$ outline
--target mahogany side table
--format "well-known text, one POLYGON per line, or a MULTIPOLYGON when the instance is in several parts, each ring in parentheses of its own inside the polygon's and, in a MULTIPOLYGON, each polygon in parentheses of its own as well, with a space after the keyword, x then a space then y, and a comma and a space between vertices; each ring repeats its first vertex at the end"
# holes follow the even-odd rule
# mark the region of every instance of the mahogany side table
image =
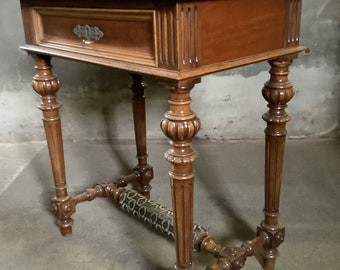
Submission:
POLYGON ((33 88, 41 97, 40 107, 44 116, 44 125, 51 161, 56 193, 52 200, 52 208, 57 217, 61 232, 64 236, 72 232, 73 221, 71 217, 78 203, 98 197, 109 197, 119 201, 128 183, 137 182, 139 186, 137 191, 147 199, 150 195, 153 168, 147 163, 144 88, 142 74, 154 75, 159 78, 170 92, 169 107, 161 123, 161 129, 170 140, 171 147, 164 155, 171 166, 170 174, 173 212, 173 226, 176 250, 176 261, 174 269, 183 270, 193 269, 192 249, 211 253, 218 259, 216 264, 206 267, 211 270, 240 269, 248 256, 261 252, 264 259, 263 267, 267 270, 273 270, 278 254, 278 246, 284 241, 284 228, 278 222, 283 157, 286 133, 286 124, 291 118, 285 111, 288 101, 294 96, 294 89, 288 78, 290 64, 305 47, 299 46, 299 35, 301 11, 301 0, 211 0, 183 1, 129 0, 125 1, 105 0, 20 0, 27 44, 21 47, 32 55, 36 63, 37 74, 33 80, 33 88), (191 101, 190 92, 203 75, 266 60, 271 64, 270 78, 261 91, 268 104, 269 110, 262 116, 266 122, 265 189, 264 221, 258 226, 256 238, 245 242, 241 247, 223 247, 203 230, 197 233, 193 224, 193 184, 194 176, 193 163, 198 156, 192 147, 192 139, 200 129, 200 120, 190 108, 191 101), (59 112, 60 104, 56 99, 56 94, 61 84, 53 73, 50 61, 53 56, 96 64, 125 70, 132 75, 133 106, 138 164, 130 175, 118 179, 113 183, 104 183, 75 196, 70 196, 67 191, 61 125, 59 112))

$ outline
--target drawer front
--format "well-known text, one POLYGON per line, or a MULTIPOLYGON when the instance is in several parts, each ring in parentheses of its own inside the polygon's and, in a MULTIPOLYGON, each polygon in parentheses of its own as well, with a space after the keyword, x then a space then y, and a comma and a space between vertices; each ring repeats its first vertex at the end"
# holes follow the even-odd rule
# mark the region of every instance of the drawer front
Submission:
POLYGON ((65 50, 84 54, 88 55, 99 56, 116 60, 152 66, 157 66, 155 32, 155 11, 151 10, 109 9, 56 8, 50 7, 34 7, 32 16, 34 27, 34 40, 36 45, 65 50))

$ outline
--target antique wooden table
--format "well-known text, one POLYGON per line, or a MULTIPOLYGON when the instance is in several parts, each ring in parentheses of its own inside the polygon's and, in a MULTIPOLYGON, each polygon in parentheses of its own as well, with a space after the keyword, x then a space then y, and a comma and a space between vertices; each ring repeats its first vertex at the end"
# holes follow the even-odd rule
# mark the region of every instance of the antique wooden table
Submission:
POLYGON ((263 267, 267 270, 273 269, 278 254, 277 247, 284 241, 284 228, 278 222, 279 206, 283 156, 286 132, 286 123, 291 119, 285 111, 286 105, 295 92, 288 78, 288 69, 292 61, 304 48, 299 43, 301 0, 226 0, 178 1, 134 0, 130 1, 102 0, 20 0, 27 44, 21 47, 35 58, 37 74, 33 80, 33 88, 41 97, 39 108, 43 111, 45 128, 52 166, 56 195, 52 200, 52 208, 58 218, 58 223, 63 235, 71 234, 73 222, 72 217, 77 203, 98 197, 111 197, 117 201, 124 191, 127 184, 135 181, 139 183, 139 192, 149 198, 151 188, 150 183, 154 171, 147 162, 144 92, 145 85, 142 81, 142 73, 157 76, 170 92, 169 107, 161 123, 161 129, 171 142, 171 147, 164 157, 172 164, 170 173, 173 207, 173 219, 176 254, 175 269, 192 269, 192 249, 212 253, 219 260, 206 269, 240 269, 247 257, 261 251, 264 259, 263 267), (257 62, 268 60, 271 66, 269 80, 261 91, 268 104, 269 110, 262 117, 266 121, 265 188, 264 220, 258 227, 257 236, 240 247, 221 247, 205 231, 193 232, 193 163, 197 156, 191 145, 192 139, 200 128, 200 120, 191 109, 190 91, 203 75, 257 62), (60 105, 55 96, 60 86, 58 79, 52 72, 50 61, 52 56, 97 64, 125 70, 132 75, 133 104, 138 164, 130 175, 119 179, 114 183, 104 183, 73 197, 67 193, 61 127, 59 112, 60 105))

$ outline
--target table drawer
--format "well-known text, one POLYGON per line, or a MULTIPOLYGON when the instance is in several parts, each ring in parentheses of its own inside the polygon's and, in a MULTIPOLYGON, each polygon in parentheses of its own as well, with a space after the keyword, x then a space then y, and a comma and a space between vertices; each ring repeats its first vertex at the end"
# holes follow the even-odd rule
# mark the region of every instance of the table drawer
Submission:
POLYGON ((151 10, 109 9, 69 8, 39 7, 33 7, 32 12, 32 18, 34 26, 33 40, 37 45, 96 56, 101 56, 107 58, 146 65, 156 66, 156 62, 155 23, 155 11, 151 10))

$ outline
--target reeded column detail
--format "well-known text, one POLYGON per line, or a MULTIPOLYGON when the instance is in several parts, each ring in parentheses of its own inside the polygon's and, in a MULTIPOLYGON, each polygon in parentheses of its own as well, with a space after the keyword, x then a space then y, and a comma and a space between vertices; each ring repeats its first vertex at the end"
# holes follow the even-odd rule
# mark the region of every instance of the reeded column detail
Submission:
POLYGON ((270 238, 269 244, 265 246, 262 252, 264 260, 264 270, 273 270, 275 265, 275 261, 278 256, 278 252, 277 248, 284 240, 284 228, 278 222, 283 162, 284 151, 286 135, 286 123, 290 120, 290 116, 285 111, 287 104, 294 95, 294 90, 293 85, 288 81, 289 67, 292 61, 290 58, 282 58, 269 61, 271 66, 270 73, 270 79, 265 85, 261 92, 268 103, 269 111, 263 115, 263 119, 267 122, 267 127, 265 131, 266 137, 265 164, 265 204, 264 211, 265 219, 258 229, 258 233, 265 232, 270 238))
POLYGON ((200 128, 200 122, 195 113, 191 110, 190 106, 191 102, 190 93, 195 84, 200 82, 200 78, 169 82, 168 85, 170 93, 169 103, 170 107, 169 111, 165 113, 165 117, 161 123, 161 128, 164 133, 171 141, 170 143, 172 147, 165 153, 166 160, 172 164, 171 171, 169 172, 171 184, 175 234, 176 252, 176 263, 174 268, 180 270, 187 270, 192 269, 192 255, 193 243, 192 239, 193 217, 193 195, 194 173, 192 164, 197 157, 197 153, 191 146, 192 142, 192 138, 196 135, 200 128))
POLYGON ((52 210, 59 218, 58 222, 62 235, 72 234, 73 221, 71 216, 75 211, 75 205, 68 194, 65 172, 64 155, 62 139, 61 122, 59 111, 61 105, 56 98, 56 93, 60 87, 60 83, 56 76, 52 72, 52 67, 50 61, 52 57, 40 55, 32 55, 36 63, 35 67, 37 71, 37 75, 34 76, 32 84, 33 89, 41 96, 41 103, 38 107, 43 113, 43 119, 46 136, 51 162, 55 186, 56 194, 52 199, 52 210))

